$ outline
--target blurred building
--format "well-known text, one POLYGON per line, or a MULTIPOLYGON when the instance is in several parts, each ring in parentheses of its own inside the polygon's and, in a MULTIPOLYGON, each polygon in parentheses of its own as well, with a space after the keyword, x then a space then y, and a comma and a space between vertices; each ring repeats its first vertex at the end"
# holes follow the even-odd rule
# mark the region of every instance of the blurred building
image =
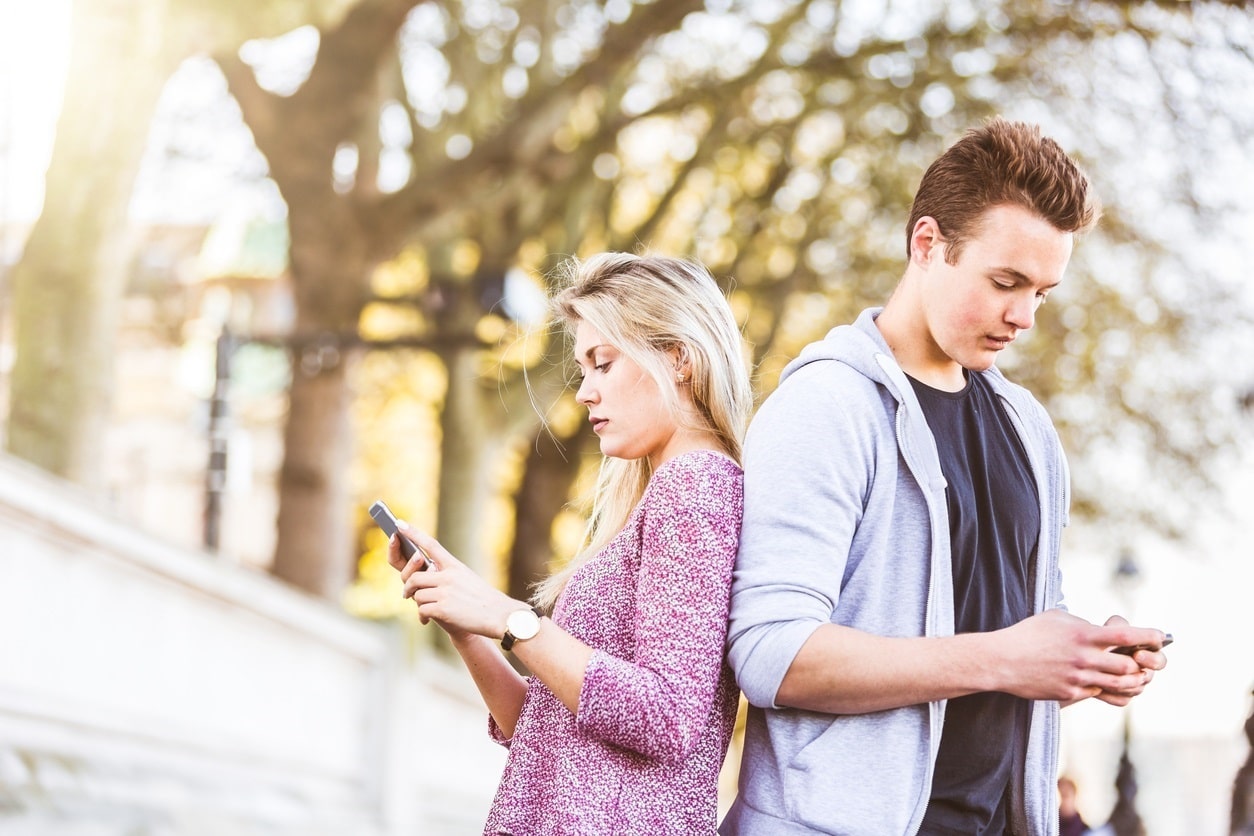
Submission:
MULTIPOLYGON (((229 452, 220 512, 221 552, 236 561, 265 567, 272 558, 277 500, 275 486, 282 455, 282 427, 287 406, 288 360, 281 343, 291 328, 294 311, 286 268, 286 225, 244 213, 227 213, 211 226, 164 224, 136 228, 133 258, 117 346, 112 428, 104 442, 108 494, 114 511, 141 528, 187 546, 201 546, 205 527, 206 467, 210 455, 209 422, 217 343, 224 330, 232 334, 229 406, 224 432, 229 452)), ((0 424, 7 413, 8 376, 13 360, 13 325, 8 321, 7 288, 0 283, 0 424)), ((14 226, 4 233, 4 241, 24 241, 28 229, 14 226)), ((20 253, 12 246, 0 263, 2 274, 20 253)))
POLYGON ((230 349, 230 387, 225 425, 215 428, 224 436, 228 450, 219 524, 221 553, 249 565, 268 566, 273 552, 277 497, 275 487, 282 458, 281 432, 287 406, 288 360, 280 342, 290 330, 294 310, 286 270, 287 239, 284 224, 229 214, 212 226, 174 233, 150 227, 150 244, 138 248, 118 354, 115 426, 108 443, 110 490, 120 509, 142 527, 192 546, 203 542, 207 498, 206 469, 210 454, 210 399, 213 394, 218 341, 225 331, 235 336, 230 349))

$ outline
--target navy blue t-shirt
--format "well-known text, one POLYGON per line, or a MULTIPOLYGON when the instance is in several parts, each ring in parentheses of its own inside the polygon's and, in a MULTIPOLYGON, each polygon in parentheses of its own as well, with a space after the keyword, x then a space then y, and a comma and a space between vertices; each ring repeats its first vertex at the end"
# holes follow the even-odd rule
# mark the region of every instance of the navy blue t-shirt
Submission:
MULTIPOLYGON (((995 392, 981 374, 969 372, 967 386, 957 393, 937 390, 911 378, 912 385, 937 444, 942 472, 948 482, 947 495, 950 528, 956 633, 987 632, 1011 626, 1032 614, 1032 578, 1041 520, 1038 494, 1023 443, 995 392)), ((948 700, 931 795, 920 834, 998 834, 1010 832, 1010 785, 1023 758, 1031 703, 1012 694, 985 692, 948 700)))

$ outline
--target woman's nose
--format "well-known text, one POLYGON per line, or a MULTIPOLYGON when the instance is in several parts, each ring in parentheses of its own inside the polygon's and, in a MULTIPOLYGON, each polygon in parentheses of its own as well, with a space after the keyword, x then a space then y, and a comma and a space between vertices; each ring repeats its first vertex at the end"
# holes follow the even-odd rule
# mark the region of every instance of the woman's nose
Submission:
POLYGON ((581 382, 576 394, 576 401, 582 405, 593 403, 595 399, 594 388, 586 377, 581 382))

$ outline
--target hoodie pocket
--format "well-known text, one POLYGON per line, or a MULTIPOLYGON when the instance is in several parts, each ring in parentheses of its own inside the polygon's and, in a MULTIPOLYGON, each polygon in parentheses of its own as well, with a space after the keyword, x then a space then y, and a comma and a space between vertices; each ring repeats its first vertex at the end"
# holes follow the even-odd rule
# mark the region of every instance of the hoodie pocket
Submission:
POLYGON ((885 836, 889 834, 906 834, 915 810, 924 802, 930 753, 926 738, 927 706, 915 707, 871 714, 838 716, 821 735, 800 749, 788 765, 783 784, 788 817, 819 832, 847 836, 885 836))

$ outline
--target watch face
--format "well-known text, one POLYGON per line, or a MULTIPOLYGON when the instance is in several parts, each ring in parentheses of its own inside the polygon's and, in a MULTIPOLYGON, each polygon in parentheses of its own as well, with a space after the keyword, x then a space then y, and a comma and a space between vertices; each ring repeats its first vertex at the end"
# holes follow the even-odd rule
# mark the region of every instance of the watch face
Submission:
POLYGON ((539 619, 534 611, 529 609, 520 610, 510 614, 507 619, 507 631, 518 641, 526 640, 535 636, 539 630, 539 619))

